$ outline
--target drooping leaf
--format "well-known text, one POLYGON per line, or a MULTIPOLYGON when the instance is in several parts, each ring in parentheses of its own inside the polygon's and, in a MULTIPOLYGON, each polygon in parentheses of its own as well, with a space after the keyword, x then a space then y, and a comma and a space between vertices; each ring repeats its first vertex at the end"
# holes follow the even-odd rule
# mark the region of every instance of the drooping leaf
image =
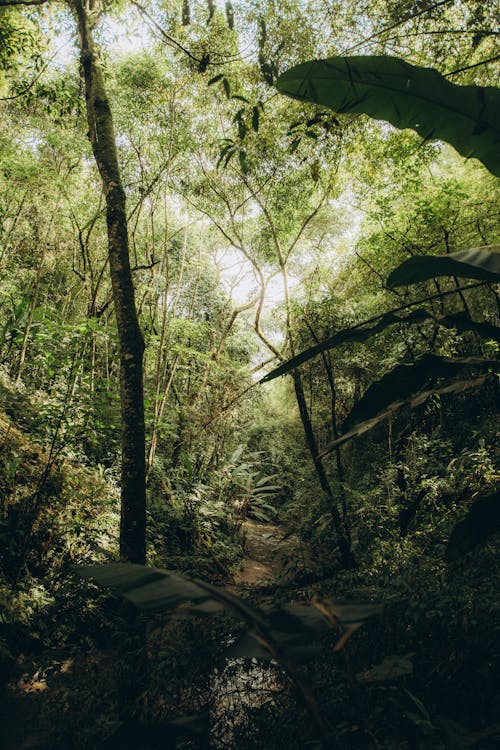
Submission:
POLYGON ((249 104, 249 100, 245 97, 241 95, 237 94, 231 96, 231 99, 233 99, 244 102, 244 103, 249 104))
POLYGON ((209 86, 210 86, 216 83, 224 78, 224 74, 218 74, 210 79, 207 84, 209 86))
POLYGON ((342 604, 327 597, 316 597, 311 601, 315 608, 321 613, 334 629, 338 631, 339 637, 334 647, 334 651, 339 651, 343 649, 349 639, 363 624, 365 620, 375 615, 381 614, 382 610, 382 606, 375 604, 342 604))
POLYGON ((461 278, 468 278, 494 282, 500 282, 500 245, 491 245, 460 251, 446 255, 428 256, 413 256, 396 268, 388 277, 387 284, 389 288, 414 284, 431 278, 445 276, 455 276, 461 278))
POLYGON ((491 535, 500 532, 500 490, 474 502, 464 519, 456 524, 451 534, 446 550, 446 558, 449 562, 458 559, 486 541, 491 535))
POLYGON ((344 423, 342 436, 335 440, 321 453, 320 458, 326 455, 335 447, 370 430, 387 417, 393 414, 405 405, 414 408, 422 403, 433 394, 442 394, 459 393, 482 385, 490 379, 489 374, 474 375, 467 378, 454 380, 450 383, 449 379, 462 373, 468 369, 482 372, 500 369, 499 361, 471 357, 461 358, 449 358, 432 355, 426 355, 412 365, 398 365, 381 379, 370 386, 362 398, 351 411, 344 423), (444 384, 435 382, 445 378, 449 381, 444 384))
POLYGON ((483 338, 500 342, 500 328, 486 321, 475 321, 465 312, 456 312, 436 319, 437 323, 449 329, 455 328, 458 332, 469 331, 473 331, 477 333, 483 338))
MULTIPOLYGON (((321 653, 322 647, 321 637, 335 630, 340 638, 334 648, 339 651, 345 644, 349 636, 369 619, 382 613, 383 605, 368 603, 341 603, 327 598, 315 599, 310 602, 301 602, 271 607, 263 608, 263 613, 266 619, 269 634, 276 645, 286 656, 291 661, 298 664, 305 663, 321 653), (336 612, 334 620, 328 615, 332 612, 336 612)), ((244 656, 273 659, 272 649, 267 649, 267 654, 261 654, 262 642, 257 638, 257 645, 249 640, 246 635, 237 640, 230 650, 230 656, 244 656)))
MULTIPOLYGON (((199 586, 196 582, 177 572, 126 563, 118 563, 107 565, 99 565, 79 566, 77 572, 83 577, 90 578, 103 587, 108 587, 115 590, 117 594, 130 601, 133 605, 142 610, 151 612, 172 611, 188 602, 196 609, 208 602, 212 602, 213 597, 199 586)), ((222 611, 226 609, 223 603, 218 603, 216 611, 222 611)))
POLYGON ((462 156, 478 158, 495 176, 500 176, 500 90, 494 87, 462 86, 451 83, 436 70, 414 66, 398 58, 387 56, 351 56, 309 61, 291 68, 278 78, 277 87, 280 92, 297 99, 318 103, 327 106, 338 113, 364 113, 376 119, 385 120, 400 129, 411 128, 427 139, 441 139, 451 144, 462 156))
POLYGON ((390 403, 399 402, 404 403, 407 398, 414 399, 422 388, 441 378, 449 378, 462 372, 466 368, 472 368, 482 371, 498 367, 498 363, 492 360, 472 357, 450 358, 434 355, 426 355, 414 364, 396 366, 392 371, 388 373, 379 381, 371 385, 363 397, 351 411, 344 423, 344 429, 350 429, 355 425, 374 416, 387 407, 390 403))
POLYGON ((258 106, 254 106, 252 112, 252 127, 255 132, 258 132, 259 128, 259 119, 260 115, 258 106))
MULTIPOLYGON (((330 631, 331 624, 318 609, 305 603, 258 608, 224 589, 196 579, 191 579, 176 571, 153 568, 127 563, 117 563, 105 565, 76 566, 79 576, 92 579, 101 586, 108 587, 146 613, 161 612, 179 617, 211 615, 225 611, 245 623, 247 629, 228 651, 233 656, 247 656, 272 659, 281 658, 299 665, 317 654, 322 646, 317 637, 330 631)), ((382 610, 380 605, 331 603, 338 613, 338 624, 349 629, 353 615, 361 623, 382 610)))
POLYGON ((365 327, 361 324, 341 331, 302 352, 283 363, 262 378, 259 382, 265 383, 289 372, 322 352, 333 348, 349 341, 364 341, 373 335, 396 323, 406 323, 421 322, 432 316, 426 310, 420 309, 414 311, 406 317, 400 316, 390 312, 385 315, 374 325, 365 327))
POLYGON ((243 174, 245 175, 248 173, 249 169, 249 164, 247 156, 247 153, 245 149, 240 149, 238 154, 239 158, 240 167, 243 174))
POLYGON ((334 617, 336 622, 343 627, 356 624, 359 625, 369 619, 382 613, 383 608, 381 604, 370 602, 355 602, 357 603, 335 601, 328 597, 323 597, 320 599, 316 598, 313 603, 317 608, 320 603, 326 609, 330 617, 334 617))
POLYGON ((267 382, 287 373, 321 353, 351 341, 363 342, 378 333, 395 324, 417 324, 429 320, 434 320, 438 324, 450 329, 455 328, 460 332, 472 330, 485 338, 500 341, 500 328, 486 321, 476 321, 464 312, 439 317, 435 317, 427 310, 420 308, 405 316, 400 316, 392 312, 383 315, 372 325, 362 323, 340 331, 327 339, 307 349, 278 366, 260 380, 260 384, 267 382))

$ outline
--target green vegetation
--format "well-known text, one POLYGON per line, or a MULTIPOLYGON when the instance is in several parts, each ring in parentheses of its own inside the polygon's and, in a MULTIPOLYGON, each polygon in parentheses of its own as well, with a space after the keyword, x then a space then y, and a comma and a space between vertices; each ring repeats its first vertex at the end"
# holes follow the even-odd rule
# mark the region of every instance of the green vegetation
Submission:
POLYGON ((495 9, 474 0, 343 2, 111 2, 0 0, 0 599, 1 741, 8 750, 204 748, 255 749, 489 750, 498 746, 499 572, 498 348, 500 339, 499 138, 500 106, 495 9))

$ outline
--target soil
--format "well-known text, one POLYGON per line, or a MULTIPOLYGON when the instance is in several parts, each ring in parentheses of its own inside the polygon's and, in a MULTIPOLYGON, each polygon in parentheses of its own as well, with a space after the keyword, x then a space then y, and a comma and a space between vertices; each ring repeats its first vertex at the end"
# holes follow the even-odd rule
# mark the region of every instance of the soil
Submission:
POLYGON ((234 582, 241 585, 256 586, 267 585, 277 580, 286 581, 292 577, 293 561, 303 559, 303 553, 299 539, 283 525, 259 522, 248 519, 244 522, 242 530, 244 535, 246 556, 240 568, 234 576, 234 582))

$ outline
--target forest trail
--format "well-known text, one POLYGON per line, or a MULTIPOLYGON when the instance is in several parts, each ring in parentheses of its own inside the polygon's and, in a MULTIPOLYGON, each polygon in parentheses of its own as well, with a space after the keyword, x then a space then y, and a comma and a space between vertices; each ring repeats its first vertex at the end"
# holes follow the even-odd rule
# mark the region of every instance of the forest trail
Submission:
POLYGON ((304 556, 299 539, 295 534, 290 534, 287 526, 270 523, 259 522, 248 519, 243 523, 242 530, 244 535, 246 556, 243 561, 241 567, 234 575, 234 583, 253 586, 261 586, 275 582, 278 578, 285 581, 291 577, 291 572, 287 568, 289 561, 299 560, 304 556))

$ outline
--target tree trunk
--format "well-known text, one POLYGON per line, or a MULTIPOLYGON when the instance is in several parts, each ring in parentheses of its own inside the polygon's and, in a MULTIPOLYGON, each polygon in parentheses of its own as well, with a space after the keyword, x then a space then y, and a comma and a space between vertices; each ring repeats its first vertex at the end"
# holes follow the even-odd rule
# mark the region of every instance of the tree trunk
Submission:
POLYGON ((15 379, 16 385, 20 382, 28 347, 28 342, 36 306, 37 306, 41 280, 45 255, 45 244, 42 244, 41 256, 39 261, 31 298, 28 311, 28 315, 25 327, 15 379))
POLYGON ((137 563, 145 563, 146 498, 145 493, 145 435, 143 389, 143 363, 144 343, 138 320, 130 265, 125 193, 122 185, 111 110, 92 35, 91 17, 83 0, 69 0, 76 15, 81 46, 81 72, 85 85, 88 134, 102 181, 106 202, 108 253, 115 311, 120 347, 121 447, 122 451, 120 553, 122 559, 137 563))
POLYGON ((300 374, 297 369, 293 371, 294 388, 308 448, 323 491, 326 497, 338 543, 341 563, 347 568, 355 567, 355 559, 352 551, 349 531, 343 522, 336 504, 325 469, 318 455, 318 449, 307 405, 300 374))

